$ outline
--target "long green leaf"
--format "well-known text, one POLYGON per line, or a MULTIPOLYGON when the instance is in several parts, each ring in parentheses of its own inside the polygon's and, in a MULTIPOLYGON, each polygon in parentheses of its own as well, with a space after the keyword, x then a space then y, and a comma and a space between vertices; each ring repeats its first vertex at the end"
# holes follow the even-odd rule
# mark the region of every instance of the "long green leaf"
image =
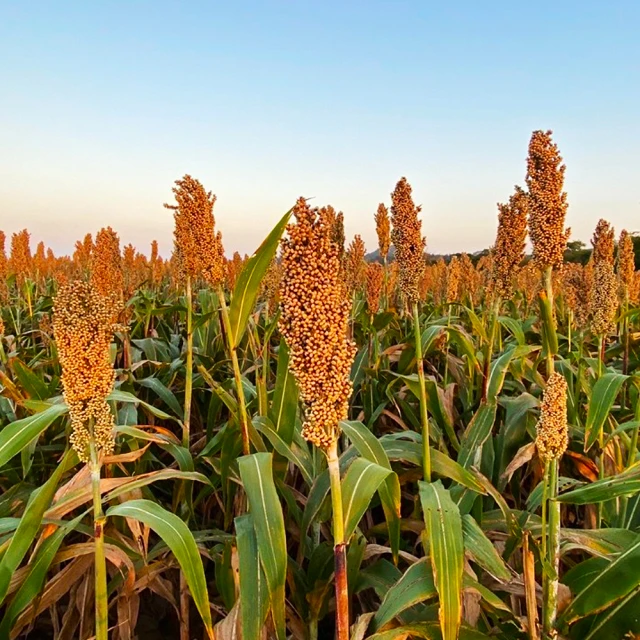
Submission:
POLYGON ((260 640, 262 628, 268 612, 269 596, 263 570, 260 564, 257 538, 255 532, 252 514, 246 514, 235 519, 235 525, 239 565, 239 584, 243 640, 260 640))
POLYGON ((591 392, 585 428, 585 441, 584 450, 588 451, 598 439, 600 432, 604 425, 606 419, 610 413, 614 402, 619 392, 622 385, 628 376, 616 373, 607 373, 597 380, 591 392))
POLYGON ((0 468, 5 464, 45 430, 59 417, 68 412, 68 408, 66 404, 53 404, 39 413, 13 422, 3 427, 0 433, 0 468))
POLYGON ((283 338, 280 343, 276 376, 276 381, 271 404, 269 411, 269 415, 275 430, 283 441, 288 444, 292 443, 298 406, 298 388, 294 377, 289 368, 289 350, 283 338))
POLYGON ((382 602, 371 623, 374 631, 380 629, 403 611, 416 604, 437 596, 437 592, 434 581, 433 572, 428 559, 425 558, 411 565, 394 586, 388 590, 382 602))
POLYGON ((207 585, 203 566, 194 537, 188 527, 179 517, 152 501, 143 499, 137 499, 113 506, 107 512, 106 517, 120 516, 135 519, 145 524, 157 533, 172 551, 182 570, 194 601, 202 619, 209 636, 213 637, 212 621, 210 612, 207 585))
POLYGON ((0 562, 0 603, 4 602, 12 575, 17 569, 34 541, 42 522, 43 515, 50 504, 63 474, 74 464, 77 459, 74 450, 68 450, 63 458, 45 484, 31 494, 23 515, 8 548, 0 562))
POLYGON ((482 403, 469 424, 462 437, 461 444, 461 449, 458 455, 458 463, 463 467, 467 468, 479 462, 483 444, 490 436, 496 418, 497 408, 495 404, 488 404, 482 403))
POLYGON ((378 488, 389 475, 394 472, 366 459, 360 457, 355 459, 348 469, 346 475, 342 481, 342 497, 344 521, 344 530, 345 540, 349 540, 359 522, 368 508, 371 500, 378 488))
POLYGON ((599 558, 592 558, 582 563, 567 573, 563 580, 576 595, 560 617, 559 622, 569 624, 581 618, 603 610, 614 602, 628 594, 640 585, 640 540, 610 561, 599 558))
POLYGON ((604 502, 617 497, 625 495, 632 495, 640 490, 640 467, 636 466, 616 476, 608 477, 580 487, 562 494, 556 499, 560 502, 572 504, 584 504, 604 502))
POLYGON ((469 513, 462 516, 463 541, 465 549, 480 566, 487 571, 497 579, 504 581, 510 581, 511 575, 503 560, 492 543, 486 536, 474 518, 469 513))
POLYGON ((29 565, 30 567, 28 575, 11 601, 8 607, 0 625, 0 640, 8 640, 12 626, 19 615, 39 594, 44 584, 49 567, 65 536, 78 525, 84 516, 82 514, 72 521, 59 528, 40 545, 29 565))
POLYGON ((241 457, 238 461, 240 474, 248 499, 250 512, 253 519, 260 557, 268 585, 273 617, 279 639, 284 640, 286 634, 285 627, 285 586, 287 566, 287 554, 284 519, 281 506, 273 478, 271 453, 258 453, 241 457))
POLYGON ((461 517, 458 508, 440 481, 429 483, 420 481, 419 490, 426 528, 425 536, 428 541, 431 564, 439 597, 439 619, 443 640, 456 640, 461 623, 464 558, 464 548, 461 517))
POLYGON ((253 310, 256 298, 259 292, 261 282, 277 250, 279 242, 288 222, 291 213, 291 209, 283 216, 260 246, 247 262, 239 276, 232 295, 229 312, 230 318, 231 334, 234 348, 238 346, 246 330, 248 318, 253 310))
MULTIPOLYGON (((395 563, 397 562, 400 540, 400 524, 401 490, 397 474, 392 472, 378 489, 389 532, 389 539, 395 563)), ((388 457, 381 443, 362 422, 342 421, 340 425, 342 430, 351 441, 362 457, 373 462, 390 471, 392 470, 388 457)))

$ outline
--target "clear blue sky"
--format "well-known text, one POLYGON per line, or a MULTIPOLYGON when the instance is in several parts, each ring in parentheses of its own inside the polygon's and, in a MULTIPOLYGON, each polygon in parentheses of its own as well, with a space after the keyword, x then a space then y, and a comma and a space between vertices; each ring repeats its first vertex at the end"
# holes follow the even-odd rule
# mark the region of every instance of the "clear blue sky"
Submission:
POLYGON ((568 219, 574 238, 588 240, 599 217, 606 217, 619 229, 640 230, 640 37, 640 1, 616 1, 368 1, 120 1, 0 2, 0 227, 9 232, 25 227, 59 252, 70 252, 77 237, 111 223, 123 240, 144 249, 156 237, 165 256, 171 249, 173 220, 161 203, 170 200, 172 181, 189 172, 217 194, 216 218, 228 251, 251 252, 283 212, 302 194, 345 211, 347 234, 361 233, 369 250, 376 247, 373 213, 404 174, 423 208, 423 229, 432 252, 473 251, 491 245, 495 232, 497 201, 506 201, 515 183, 523 183, 528 140, 532 130, 552 128, 567 165, 568 219))

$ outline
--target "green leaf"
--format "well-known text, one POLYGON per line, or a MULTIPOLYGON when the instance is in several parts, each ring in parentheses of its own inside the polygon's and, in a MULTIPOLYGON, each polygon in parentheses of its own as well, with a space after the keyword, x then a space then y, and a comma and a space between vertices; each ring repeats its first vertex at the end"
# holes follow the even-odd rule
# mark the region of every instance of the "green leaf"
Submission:
POLYGON ((388 590, 381 604, 372 621, 372 629, 376 631, 391 621, 398 615, 408 608, 436 596, 437 592, 433 577, 433 572, 428 559, 424 558, 411 565, 394 586, 388 590))
POLYGON ((243 640, 260 640, 263 626, 268 612, 269 596, 263 570, 260 564, 258 546, 252 515, 247 514, 234 519, 235 525, 239 565, 239 584, 243 640))
POLYGON ((85 514, 81 514, 80 516, 60 527, 39 546, 33 558, 29 564, 29 573, 17 592, 13 597, 0 624, 0 639, 9 638, 11 629, 15 621, 23 610, 34 601, 42 589, 50 566, 65 536, 79 524, 85 514))
POLYGON ((302 474, 304 479, 310 487, 313 483, 313 464, 307 452, 293 444, 287 444, 272 427, 270 420, 258 416, 253 418, 252 422, 257 431, 265 435, 273 447, 276 452, 298 467, 302 474))
POLYGON ((519 346, 520 345, 524 345, 526 341, 524 332, 522 328, 521 322, 507 316, 499 316, 498 319, 499 323, 506 327, 509 332, 514 336, 519 346))
POLYGON ((44 431, 59 417, 68 412, 68 408, 66 404, 53 404, 39 413, 13 422, 7 425, 0 430, 0 468, 4 465, 44 431))
MULTIPOLYGON (((400 524, 401 490, 397 474, 393 472, 384 480, 378 491, 389 531, 389 540, 394 560, 397 564, 400 541, 400 524)), ((354 421, 344 421, 339 424, 342 430, 353 444, 362 457, 373 462, 390 471, 392 470, 388 457, 381 443, 363 423, 354 421)))
POLYGON ((292 443, 298 406, 298 388, 294 377, 289 368, 289 350, 284 339, 281 339, 279 350, 275 386, 271 405, 269 411, 269 415, 275 430, 283 441, 288 444, 292 443))
POLYGON ((284 640, 285 636, 285 586, 287 566, 287 554, 284 519, 281 506, 273 479, 272 464, 272 456, 268 453, 257 453, 239 458, 238 463, 241 477, 248 499, 250 512, 253 519, 260 557, 268 585, 273 617, 278 638, 284 640))
POLYGON ((488 386, 487 399, 488 404, 495 404, 497 401, 497 397, 501 390, 510 364, 513 359, 520 358, 527 355, 532 352, 540 348, 536 346, 517 346, 505 352, 491 364, 488 386))
POLYGON ((357 457, 348 468, 346 475, 342 481, 342 498, 344 521, 344 532, 345 540, 348 541, 366 511, 373 496, 378 488, 389 475, 393 473, 390 469, 385 468, 362 457, 357 457))
POLYGON ((486 536, 474 518, 468 514, 462 515, 462 526, 464 546, 466 551, 470 554, 475 562, 497 579, 505 582, 511 580, 511 574, 508 570, 503 560, 492 543, 486 536))
POLYGON ((180 422, 178 419, 157 408, 152 405, 141 400, 131 393, 117 389, 114 389, 107 398, 107 400, 111 401, 134 404, 135 405, 141 405, 147 409, 151 413, 158 418, 180 422))
POLYGON ((484 442, 489 438, 496 418, 497 408, 495 404, 491 403, 482 403, 470 422, 461 439, 461 449, 458 455, 458 463, 462 466, 466 468, 478 463, 484 442))
POLYGON ((557 501, 572 504, 584 504, 604 502, 617 497, 625 495, 630 495, 640 491, 640 467, 636 465, 620 474, 599 480, 564 493, 557 497, 557 501))
POLYGON ((283 216, 260 246, 247 262, 239 276, 231 298, 229 312, 231 331, 231 348, 236 348, 240 343, 247 326, 249 317, 254 307, 255 301, 260 289, 261 282, 277 250, 279 242, 288 222, 291 213, 291 209, 283 216))
POLYGON ((147 525, 158 534, 171 550, 179 564, 188 585, 195 604, 201 616, 209 636, 213 638, 213 630, 209 604, 209 599, 206 580, 202 561, 193 535, 187 526, 178 516, 149 500, 137 499, 113 506, 106 513, 107 517, 119 516, 135 519, 147 525))
POLYGON ((39 400, 46 400, 50 395, 49 391, 45 383, 39 378, 37 374, 19 359, 15 358, 11 360, 11 366, 22 388, 31 398, 39 400))
POLYGON ((68 450, 64 457, 56 467, 51 476, 43 486, 33 491, 26 506, 24 513, 7 549, 0 562, 0 603, 4 602, 12 576, 19 566, 35 539, 41 525, 44 513, 50 505, 61 478, 64 473, 76 463, 77 459, 74 450, 68 450))
POLYGON ((184 416, 184 412, 182 407, 173 393, 156 377, 149 377, 138 381, 141 386, 148 388, 154 391, 165 404, 182 420, 184 416))
MULTIPOLYGON (((486 493, 482 485, 471 472, 445 454, 433 448, 431 454, 432 472, 440 476, 452 479, 463 486, 479 493, 486 493)), ((396 433, 379 438, 381 443, 391 461, 406 461, 420 467, 422 466, 422 445, 416 441, 409 441, 395 437, 396 433)), ((399 436, 405 436, 402 432, 399 436)))
POLYGON ((571 569, 564 577, 563 581, 575 595, 573 599, 560 616, 559 623, 570 624, 581 618, 603 610, 638 587, 640 583, 640 540, 610 561, 602 558, 592 558, 571 569))
POLYGON ((591 392, 585 428, 585 443, 584 450, 588 451, 598 439, 599 435, 610 412, 622 385, 628 376, 616 373, 607 373, 597 380, 591 392))
POLYGON ((426 526, 425 537, 428 541, 432 569, 439 598, 439 619, 443 640, 457 640, 461 622, 464 557, 464 548, 461 517, 458 508, 440 482, 430 483, 419 481, 419 492, 426 526))

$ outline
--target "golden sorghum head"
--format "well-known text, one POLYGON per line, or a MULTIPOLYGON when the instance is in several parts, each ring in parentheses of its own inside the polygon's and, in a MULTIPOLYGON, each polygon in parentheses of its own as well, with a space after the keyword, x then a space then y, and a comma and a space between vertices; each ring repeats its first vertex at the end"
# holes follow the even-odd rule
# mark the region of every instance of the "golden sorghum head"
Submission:
POLYGON ((6 300, 8 291, 7 287, 8 263, 5 246, 6 240, 5 232, 0 231, 0 303, 6 300))
POLYGON ((459 258, 460 266, 460 274, 459 297, 468 296, 473 307, 474 300, 480 295, 481 281, 481 275, 467 253, 462 253, 459 258))
POLYGON ((274 255, 269 265, 261 284, 261 296, 266 303, 266 307, 269 315, 277 308, 279 291, 282 274, 282 268, 280 263, 274 255))
POLYGON ((10 254, 8 263, 9 273, 15 275, 17 284, 22 284, 31 274, 33 264, 30 246, 30 235, 27 228, 17 233, 12 234, 10 254))
POLYGON ((114 296, 121 300, 123 294, 124 280, 119 238, 116 232, 110 227, 100 229, 96 236, 95 246, 93 250, 91 281, 93 285, 102 296, 114 296))
POLYGON ((492 251, 493 259, 491 277, 491 287, 494 294, 502 298, 509 298, 513 291, 513 281, 524 258, 527 230, 528 198, 524 190, 516 185, 514 193, 507 204, 498 204, 498 226, 495 244, 492 251))
POLYGON ((391 241, 390 236, 390 221, 387 207, 383 203, 379 203, 375 216, 376 228, 380 256, 383 261, 386 261, 389 251, 391 241))
POLYGON ((244 265, 244 261, 240 253, 236 251, 230 260, 225 258, 224 263, 224 268, 227 286, 229 290, 233 290, 244 265))
POLYGON ((540 272, 534 261, 530 260, 519 270, 517 278, 517 287, 523 294, 528 303, 531 303, 540 290, 540 272))
POLYGON ((459 259, 454 254, 451 259, 447 267, 446 282, 446 302, 454 302, 458 300, 459 295, 461 272, 461 267, 459 259))
POLYGON ((371 314, 375 314, 379 311, 380 300, 384 282, 384 266, 377 262, 366 264, 365 279, 366 277, 366 294, 368 309, 371 314))
POLYGON ((581 329, 587 326, 589 314, 589 298, 591 290, 591 282, 593 271, 592 267, 584 267, 579 263, 565 263, 562 268, 561 281, 561 290, 566 304, 573 313, 576 326, 581 329))
POLYGON ((215 233, 215 221, 213 210, 216 198, 211 192, 207 192, 199 181, 188 174, 175 182, 176 186, 172 188, 177 205, 164 204, 165 207, 174 211, 175 229, 174 228, 175 250, 182 277, 196 278, 201 275, 210 285, 216 286, 224 281, 224 256, 221 232, 215 233))
POLYGON ((551 139, 552 132, 534 131, 530 139, 526 181, 528 189, 529 209, 529 233, 533 246, 533 259, 539 268, 558 267, 562 262, 570 229, 563 229, 568 206, 563 188, 565 168, 557 146, 551 139))
POLYGON ((159 260, 158 251, 158 243, 156 239, 151 242, 151 251, 149 263, 149 275, 150 283, 153 287, 159 282, 161 275, 161 270, 162 266, 159 260))
POLYGON ((540 410, 540 416, 537 424, 536 445, 540 458, 545 462, 561 458, 568 446, 567 401, 567 384, 565 379, 559 372, 553 372, 550 376, 543 394, 540 410))
POLYGON ((360 235, 356 235, 350 244, 345 254, 345 259, 346 281, 349 293, 355 292, 362 286, 365 276, 366 263, 365 260, 366 251, 364 242, 360 235))
POLYGON ((425 264, 424 260, 425 240, 421 234, 421 221, 417 218, 421 208, 415 205, 411 195, 412 189, 404 176, 397 184, 392 195, 391 220, 393 226, 391 237, 395 250, 395 257, 399 267, 399 287, 411 303, 419 300, 419 286, 425 264))
POLYGON ((71 443, 81 460, 89 461, 89 443, 92 438, 98 450, 108 454, 113 451, 114 443, 113 428, 114 420, 106 399, 113 388, 115 374, 110 359, 110 347, 113 331, 113 319, 120 301, 113 295, 104 298, 89 282, 75 281, 61 288, 54 301, 53 326, 59 359, 62 369, 62 382, 64 398, 69 407, 72 428, 71 443))
POLYGON ((635 255, 633 241, 631 236, 626 230, 622 230, 619 239, 617 257, 617 272, 621 285, 628 291, 633 284, 635 268, 635 255))
POLYGON ((591 317, 591 328, 593 333, 597 335, 610 335, 615 329, 615 316, 618 306, 618 285, 612 265, 606 261, 602 260, 594 264, 593 279, 589 301, 589 309, 591 317))
POLYGON ((297 380, 306 409, 306 418, 302 433, 305 438, 317 446, 326 449, 336 440, 339 432, 339 422, 347 417, 349 399, 351 392, 350 371, 356 349, 347 336, 350 305, 340 273, 340 250, 334 239, 334 220, 326 209, 311 209, 301 197, 293 210, 295 222, 288 224, 286 237, 282 241, 282 278, 280 292, 281 317, 280 327, 290 349, 290 368, 297 380))
POLYGON ((73 256, 73 261, 77 270, 83 277, 90 273, 92 266, 92 260, 94 249, 93 239, 91 234, 87 233, 82 241, 76 241, 73 256))
POLYGON ((593 257, 595 265, 599 262, 604 261, 614 266, 614 249, 615 245, 614 234, 614 230, 606 220, 600 219, 598 222, 591 241, 593 249, 593 257))

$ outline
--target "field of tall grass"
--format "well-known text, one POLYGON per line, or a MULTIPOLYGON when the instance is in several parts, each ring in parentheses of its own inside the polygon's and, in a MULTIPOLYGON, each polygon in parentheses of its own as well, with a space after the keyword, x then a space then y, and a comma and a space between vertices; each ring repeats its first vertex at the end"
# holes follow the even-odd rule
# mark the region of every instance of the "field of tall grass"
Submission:
POLYGON ((464 254, 435 262, 428 255, 429 212, 421 212, 404 177, 371 217, 378 235, 377 261, 367 261, 363 239, 345 240, 343 215, 330 206, 315 208, 300 197, 251 257, 228 257, 214 218, 215 196, 189 174, 176 181, 167 214, 175 218, 175 244, 171 260, 160 258, 156 241, 145 257, 108 227, 77 242, 72 257, 57 257, 41 243, 32 254, 28 230, 0 241, 0 640, 22 638, 65 640, 159 638, 242 640, 569 639, 582 640, 640 638, 640 368, 640 287, 631 234, 598 222, 588 264, 566 263, 564 164, 549 131, 532 133, 523 183, 497 207, 497 235, 490 253, 479 260, 464 254))

